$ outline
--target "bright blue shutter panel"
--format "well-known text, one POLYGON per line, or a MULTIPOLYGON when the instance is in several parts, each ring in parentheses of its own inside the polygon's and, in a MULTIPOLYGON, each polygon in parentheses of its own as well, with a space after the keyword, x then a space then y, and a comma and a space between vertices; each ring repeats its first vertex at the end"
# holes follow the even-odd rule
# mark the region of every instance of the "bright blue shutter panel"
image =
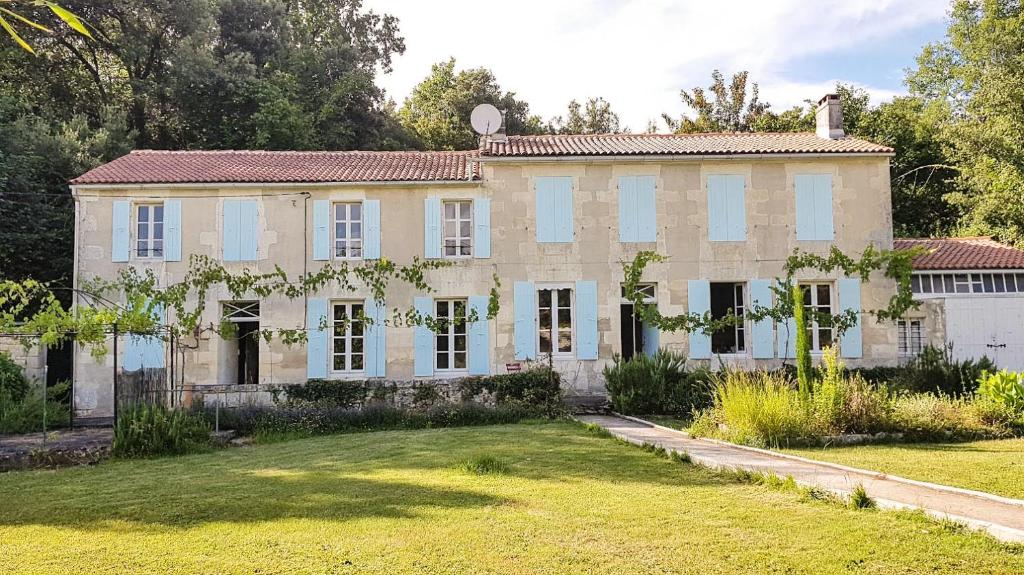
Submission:
POLYGON ((113 223, 112 228, 112 239, 111 262, 129 262, 130 247, 131 205, 129 201, 123 200, 113 201, 112 214, 113 223))
MULTIPOLYGON (((710 283, 706 280, 688 280, 688 312, 703 315, 710 311, 710 283)), ((689 334, 690 348, 690 357, 694 359, 709 359, 711 355, 711 340, 710 335, 699 330, 689 334)))
MULTIPOLYGON (((434 333, 427 325, 419 324, 414 327, 414 375, 418 377, 428 377, 433 375, 434 357, 434 333)), ((416 297, 414 301, 414 309, 423 318, 434 317, 433 306, 433 299, 429 297, 416 297)))
POLYGON ((861 306, 861 280, 857 278, 843 278, 838 280, 839 306, 841 312, 852 311, 857 312, 858 321, 844 332, 840 340, 840 348, 841 356, 847 358, 862 358, 862 336, 860 316, 861 306))
POLYGON ((636 242, 657 242, 656 190, 655 178, 651 176, 637 176, 636 181, 636 205, 637 227, 636 242))
POLYGON ((474 240, 473 253, 476 258, 491 258, 491 202, 490 198, 476 198, 473 203, 474 215, 474 240))
POLYGON ((572 195, 572 177, 537 177, 535 183, 537 241, 541 243, 567 243, 573 241, 574 221, 572 195))
POLYGON ((223 256, 224 261, 240 261, 241 246, 240 245, 240 227, 241 209, 239 200, 228 199, 223 201, 223 221, 222 234, 223 256))
POLYGON ((553 178, 539 177, 534 180, 535 192, 536 242, 541 243, 555 242, 555 201, 553 187, 553 178))
POLYGON ((258 250, 258 203, 254 200, 244 200, 240 202, 239 253, 239 259, 242 261, 256 261, 258 250))
POLYGON ((577 359, 586 360, 593 360, 598 358, 598 345, 599 341, 598 318, 597 281, 579 280, 576 284, 576 313, 577 359))
POLYGON ((320 261, 330 260, 331 251, 331 202, 328 200, 314 200, 313 205, 313 260, 320 261))
POLYGON ((181 261, 181 213, 182 207, 181 200, 175 199, 170 199, 164 201, 164 261, 181 261))
POLYGON ((441 201, 439 197, 429 197, 424 199, 424 254, 426 259, 438 259, 442 257, 441 201))
POLYGON ((642 322, 643 344, 643 353, 649 356, 653 356, 660 348, 660 331, 655 327, 650 325, 646 322, 642 322))
POLYGON ((514 282, 514 328, 515 358, 520 360, 527 359, 536 359, 537 355, 536 350, 537 332, 534 319, 536 312, 536 293, 533 282, 514 282))
POLYGON ((832 192, 832 177, 828 174, 819 174, 814 177, 814 192, 815 202, 814 206, 815 214, 814 218, 816 239, 823 240, 834 240, 832 192))
POLYGON ((565 243, 570 243, 574 241, 574 220, 572 190, 572 178, 568 177, 560 177, 556 179, 556 192, 555 196, 556 216, 556 236, 555 241, 565 243))
POLYGON ((143 367, 150 368, 161 368, 165 367, 164 341, 159 334, 162 330, 165 323, 165 312, 163 304, 157 304, 152 311, 156 324, 155 328, 157 331, 158 335, 148 336, 142 338, 143 356, 143 367))
POLYGON ((710 241, 727 241, 728 226, 727 211, 727 184, 724 176, 718 175, 709 175, 707 179, 708 197, 708 225, 710 241))
MULTIPOLYGON (((796 323, 794 318, 790 317, 780 324, 776 326, 777 353, 780 358, 795 358, 796 338, 796 323)), ((776 284, 780 289, 786 289, 785 285, 781 280, 776 284)), ((797 305, 802 305, 802 302, 797 302, 797 305)))
POLYGON ((796 240, 816 240, 815 221, 815 184, 813 175, 800 174, 794 176, 796 211, 796 240))
POLYGON ((378 302, 372 296, 364 301, 364 316, 370 319, 371 323, 364 330, 364 345, 365 351, 364 372, 367 377, 384 377, 386 372, 386 304, 382 301, 378 302))
POLYGON ((744 241, 746 236, 745 193, 745 176, 739 175, 731 175, 726 177, 727 187, 727 218, 728 224, 727 239, 730 241, 744 241))
MULTIPOLYGON (((752 357, 756 359, 770 359, 775 357, 772 319, 766 318, 752 323, 751 330, 751 339, 752 357)), ((749 283, 749 305, 752 311, 756 311, 760 308, 769 310, 772 306, 772 293, 770 280, 752 279, 749 283)))
POLYGON ((633 176, 621 176, 619 180, 619 230, 620 242, 638 242, 637 185, 637 178, 633 176))
POLYGON ((327 374, 328 333, 326 328, 321 327, 322 322, 325 322, 328 316, 328 300, 320 298, 310 298, 307 303, 306 325, 307 329, 307 379, 321 379, 326 378, 327 374))
POLYGON ((363 259, 381 259, 381 209, 379 200, 364 200, 362 213, 363 217, 363 224, 362 228, 363 236, 363 259))
POLYGON ((468 366, 470 375, 490 375, 490 359, 489 355, 490 349, 489 336, 488 305, 490 299, 486 296, 470 296, 468 301, 470 313, 476 312, 477 320, 469 324, 469 357, 468 366))
POLYGON ((123 344, 123 351, 120 360, 120 367, 121 371, 137 371, 142 369, 144 356, 144 348, 142 344, 143 336, 128 334, 124 337, 123 344))

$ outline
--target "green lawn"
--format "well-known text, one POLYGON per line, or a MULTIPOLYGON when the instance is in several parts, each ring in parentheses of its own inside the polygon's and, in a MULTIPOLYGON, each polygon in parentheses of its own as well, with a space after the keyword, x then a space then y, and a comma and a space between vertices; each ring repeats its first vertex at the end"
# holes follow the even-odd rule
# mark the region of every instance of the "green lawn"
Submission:
POLYGON ((978 490, 1014 498, 1024 499, 1024 438, 956 443, 855 446, 820 449, 793 449, 785 451, 811 458, 880 471, 913 479, 978 490))
POLYGON ((175 458, 112 462, 93 467, 0 474, 0 573, 701 573, 1024 573, 1024 547, 1003 545, 985 536, 966 533, 904 513, 853 510, 754 485, 744 484, 592 434, 571 423, 545 424, 337 435, 175 458), (461 461, 479 454, 497 455, 509 464, 505 475, 474 475, 456 468, 461 461))

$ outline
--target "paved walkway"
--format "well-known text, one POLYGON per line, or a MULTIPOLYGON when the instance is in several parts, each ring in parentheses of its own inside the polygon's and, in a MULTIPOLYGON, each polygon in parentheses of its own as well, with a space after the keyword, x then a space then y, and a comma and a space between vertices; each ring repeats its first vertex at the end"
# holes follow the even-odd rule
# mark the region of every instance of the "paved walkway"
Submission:
POLYGON ((772 473, 782 478, 791 476, 798 484, 816 486, 844 496, 861 484, 880 507, 897 508, 918 508, 933 516, 948 518, 988 532, 1000 540, 1024 543, 1024 501, 1005 498, 946 486, 934 485, 886 475, 882 473, 817 462, 793 456, 784 456, 773 452, 737 446, 716 441, 692 438, 681 432, 612 416, 588 415, 578 417, 582 421, 599 425, 615 435, 635 444, 650 443, 672 451, 684 452, 696 463, 712 468, 743 469, 755 472, 772 473))

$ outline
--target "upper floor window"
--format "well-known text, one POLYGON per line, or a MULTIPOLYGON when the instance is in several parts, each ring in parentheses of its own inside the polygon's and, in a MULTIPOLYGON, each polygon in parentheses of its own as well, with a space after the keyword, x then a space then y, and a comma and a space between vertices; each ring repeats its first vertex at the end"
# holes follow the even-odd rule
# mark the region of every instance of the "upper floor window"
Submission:
POLYGON ((573 327, 574 319, 572 297, 572 289, 567 287, 561 288, 543 288, 538 290, 538 348, 540 354, 568 355, 573 353, 573 327))
POLYGON ((363 372, 365 352, 364 345, 364 326, 362 322, 364 311, 364 302, 337 302, 333 304, 331 350, 331 365, 332 371, 341 373, 350 372, 363 372))
POLYGON ((336 259, 361 259, 363 256, 362 203, 358 202, 334 204, 334 254, 336 259))
POLYGON ((460 257, 472 255, 472 234, 473 226, 472 222, 473 202, 465 199, 465 201, 443 201, 443 244, 445 257, 460 257))
POLYGON ((439 329, 435 335, 436 339, 435 367, 436 371, 454 371, 467 369, 468 364, 467 327, 467 301, 463 299, 452 299, 435 301, 436 319, 443 322, 443 329, 439 329))
POLYGON ((819 352, 833 343, 833 329, 829 318, 833 313, 832 298, 832 285, 828 283, 801 283, 800 286, 803 292, 806 316, 812 351, 819 352))
POLYGON ((154 204, 138 204, 137 209, 137 235, 136 239, 137 257, 142 258, 162 258, 164 250, 164 207, 162 203, 154 204))

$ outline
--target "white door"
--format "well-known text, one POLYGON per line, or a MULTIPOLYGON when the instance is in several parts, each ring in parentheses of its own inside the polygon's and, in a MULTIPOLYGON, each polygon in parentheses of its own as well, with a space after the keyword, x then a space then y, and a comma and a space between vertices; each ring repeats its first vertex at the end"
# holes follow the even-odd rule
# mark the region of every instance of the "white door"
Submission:
POLYGON ((956 359, 978 358, 986 355, 995 362, 998 367, 1016 371, 1024 371, 1024 297, 1014 296, 966 296, 945 298, 946 324, 946 340, 953 345, 953 354, 956 359))

